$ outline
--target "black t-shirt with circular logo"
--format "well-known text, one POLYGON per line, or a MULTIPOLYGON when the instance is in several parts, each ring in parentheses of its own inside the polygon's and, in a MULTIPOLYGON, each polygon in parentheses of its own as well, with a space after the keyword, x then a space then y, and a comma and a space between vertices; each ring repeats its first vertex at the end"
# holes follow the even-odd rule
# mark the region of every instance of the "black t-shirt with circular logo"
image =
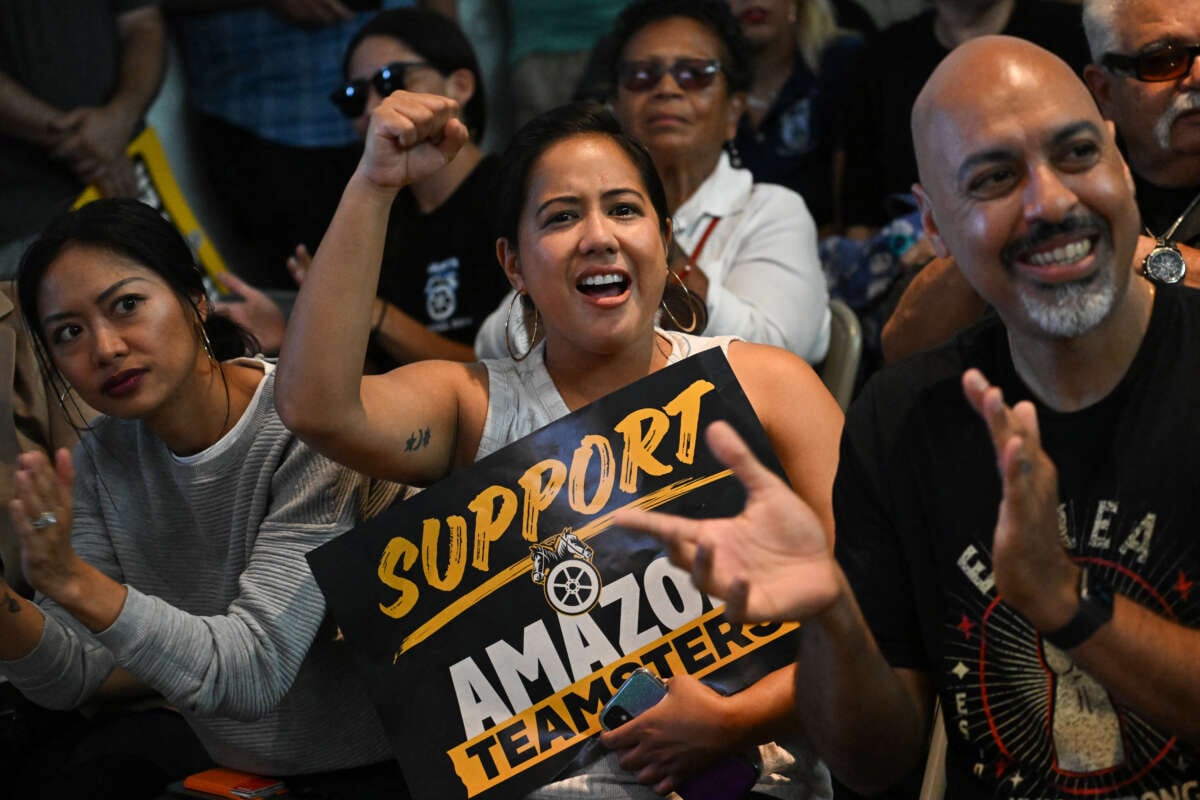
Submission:
POLYGON ((428 214, 421 214, 409 190, 401 192, 392 207, 379 283, 378 294, 434 332, 461 343, 473 345, 477 329, 510 289, 496 256, 495 239, 488 205, 500 159, 486 155, 456 191, 441 205, 428 214))

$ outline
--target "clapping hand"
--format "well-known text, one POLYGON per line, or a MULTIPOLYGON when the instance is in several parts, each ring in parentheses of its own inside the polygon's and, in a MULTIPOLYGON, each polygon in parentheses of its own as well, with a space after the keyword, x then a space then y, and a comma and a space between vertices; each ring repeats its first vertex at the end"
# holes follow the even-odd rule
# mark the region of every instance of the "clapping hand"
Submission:
POLYGON ((1006 601, 1023 614, 1040 630, 1053 630, 1066 621, 1052 603, 1056 596, 1072 596, 1078 581, 1078 570, 1059 539, 1057 510, 1059 498, 1056 467, 1042 448, 1035 406, 1027 401, 1008 406, 1000 389, 991 385, 978 369, 970 369, 964 373, 962 384, 967 400, 988 426, 1003 484, 1003 491, 992 548, 997 591, 1006 601))
POLYGON ((78 559, 71 545, 73 467, 69 450, 59 449, 55 455, 54 463, 41 451, 24 452, 18 458, 15 479, 16 496, 8 505, 20 540, 22 569, 30 585, 47 596, 57 599, 60 592, 74 576, 78 559))

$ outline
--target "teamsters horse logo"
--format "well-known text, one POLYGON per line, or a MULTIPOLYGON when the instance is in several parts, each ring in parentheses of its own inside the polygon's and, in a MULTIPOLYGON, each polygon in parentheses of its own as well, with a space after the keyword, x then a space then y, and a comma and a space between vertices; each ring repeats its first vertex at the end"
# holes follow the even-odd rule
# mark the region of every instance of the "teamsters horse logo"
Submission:
POLYGON ((592 563, 594 552, 593 548, 583 543, 572 531, 571 526, 565 526, 561 532, 550 536, 530 548, 533 564, 532 579, 534 583, 542 585, 547 602, 558 612, 569 615, 580 615, 592 609, 599 599, 602 587, 600 575, 592 563))

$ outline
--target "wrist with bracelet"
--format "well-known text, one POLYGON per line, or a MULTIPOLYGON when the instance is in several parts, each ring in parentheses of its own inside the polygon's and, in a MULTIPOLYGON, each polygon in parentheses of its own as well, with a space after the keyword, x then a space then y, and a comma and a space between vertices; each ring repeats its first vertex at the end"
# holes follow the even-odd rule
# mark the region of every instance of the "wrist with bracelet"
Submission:
POLYGON ((1114 601, 1113 591, 1095 571, 1085 566, 1081 570, 1078 587, 1079 604, 1072 618, 1062 627, 1052 632, 1041 634, 1044 640, 1063 650, 1069 650, 1079 646, 1089 639, 1106 623, 1112 618, 1114 601))

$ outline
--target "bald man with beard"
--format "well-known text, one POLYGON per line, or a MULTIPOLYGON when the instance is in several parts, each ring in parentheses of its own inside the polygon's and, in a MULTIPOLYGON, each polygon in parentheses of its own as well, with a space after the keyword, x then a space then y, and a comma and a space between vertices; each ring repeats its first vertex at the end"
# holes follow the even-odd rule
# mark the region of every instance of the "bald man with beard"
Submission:
POLYGON ((704 590, 728 597, 731 611, 748 619, 802 619, 796 707, 807 737, 843 783, 862 793, 880 792, 910 773, 923 757, 935 694, 941 698, 948 734, 946 798, 1193 797, 1200 783, 1195 744, 1200 737, 1200 571, 1200 433, 1189 421, 1200 398, 1200 293, 1182 286, 1157 287, 1129 270, 1140 228, 1130 172, 1087 90, 1064 62, 1023 40, 987 36, 958 47, 931 76, 914 107, 912 125, 921 179, 917 192, 926 231, 939 254, 955 253, 965 279, 998 312, 941 347, 878 373, 848 413, 834 495, 837 545, 831 553, 812 511, 753 459, 729 428, 714 425, 708 441, 748 487, 748 506, 738 518, 698 521, 626 511, 615 522, 658 534, 704 590))

